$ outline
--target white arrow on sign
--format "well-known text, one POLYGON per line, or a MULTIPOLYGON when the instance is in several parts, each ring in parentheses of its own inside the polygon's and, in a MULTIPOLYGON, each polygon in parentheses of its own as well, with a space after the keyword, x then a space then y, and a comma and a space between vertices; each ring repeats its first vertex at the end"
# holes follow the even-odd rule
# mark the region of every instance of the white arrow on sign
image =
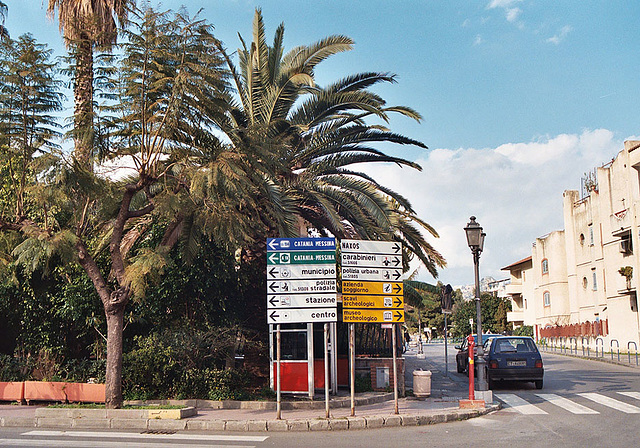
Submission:
POLYGON ((309 309, 291 309, 287 310, 277 309, 267 311, 267 321, 269 324, 288 323, 300 323, 323 322, 336 322, 338 317, 337 309, 333 308, 313 308, 309 309))
POLYGON ((335 308, 337 305, 337 299, 336 294, 318 294, 320 295, 311 294, 307 295, 300 294, 296 295, 268 295, 267 302, 267 308, 271 309, 272 308, 317 308, 324 307, 335 308))

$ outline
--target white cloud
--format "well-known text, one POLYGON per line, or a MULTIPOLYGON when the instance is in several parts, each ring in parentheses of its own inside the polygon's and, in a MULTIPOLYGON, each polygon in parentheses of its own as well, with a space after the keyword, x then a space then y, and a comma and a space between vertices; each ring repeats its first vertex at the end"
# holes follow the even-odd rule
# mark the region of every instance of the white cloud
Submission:
POLYGON ((473 46, 476 46, 481 45, 484 41, 481 35, 479 34, 477 35, 476 35, 473 42, 473 46))
POLYGON ((562 27, 558 34, 554 35, 554 36, 547 39, 546 40, 547 43, 549 43, 557 45, 565 39, 566 37, 573 29, 570 25, 564 25, 566 26, 562 27))
POLYGON ((507 21, 512 23, 516 22, 522 11, 520 8, 515 6, 516 4, 521 2, 523 0, 493 0, 487 5, 486 9, 494 9, 498 8, 504 10, 506 19, 507 21))
MULTIPOLYGON (((441 272, 441 280, 454 285, 472 283, 472 257, 467 246, 463 229, 471 215, 475 215, 487 234, 481 265, 481 275, 502 278, 506 276, 499 268, 530 255, 531 244, 538 236, 563 228, 562 195, 564 190, 580 188, 580 179, 584 173, 610 160, 623 148, 623 142, 615 139, 612 133, 606 129, 584 130, 581 134, 564 134, 522 143, 507 143, 494 148, 435 149, 424 159, 416 161, 424 168, 422 172, 390 166, 384 168, 369 166, 364 169, 383 184, 406 196, 412 203, 419 216, 434 226, 441 237, 431 242, 447 259, 448 267, 441 272)), ((424 281, 433 281, 424 274, 424 281)))
POLYGON ((501 8, 505 9, 509 8, 513 5, 522 1, 523 0, 493 0, 487 5, 487 9, 501 8))
POLYGON ((520 8, 509 8, 505 10, 506 14, 506 17, 507 21, 512 22, 516 21, 522 11, 520 8))

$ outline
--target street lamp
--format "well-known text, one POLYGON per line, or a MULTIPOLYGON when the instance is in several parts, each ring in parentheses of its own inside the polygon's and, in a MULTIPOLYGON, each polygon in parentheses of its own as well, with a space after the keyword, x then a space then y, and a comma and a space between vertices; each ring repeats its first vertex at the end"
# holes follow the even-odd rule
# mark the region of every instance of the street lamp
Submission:
POLYGON ((475 278, 476 321, 477 325, 477 349, 478 391, 487 391, 488 387, 486 379, 485 362, 483 355, 482 326, 481 315, 480 292, 479 265, 480 254, 483 250, 484 240, 486 235, 483 231, 482 227, 476 221, 475 216, 471 216, 470 221, 464 229, 466 233, 467 241, 473 255, 475 278))

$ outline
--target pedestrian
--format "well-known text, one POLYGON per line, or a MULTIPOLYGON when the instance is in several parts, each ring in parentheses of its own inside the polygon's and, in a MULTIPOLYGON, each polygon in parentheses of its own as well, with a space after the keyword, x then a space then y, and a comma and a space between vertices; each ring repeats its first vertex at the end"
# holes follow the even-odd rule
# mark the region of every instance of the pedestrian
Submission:
POLYGON ((405 345, 405 350, 406 352, 409 348, 410 336, 407 330, 406 329, 404 333, 405 345))

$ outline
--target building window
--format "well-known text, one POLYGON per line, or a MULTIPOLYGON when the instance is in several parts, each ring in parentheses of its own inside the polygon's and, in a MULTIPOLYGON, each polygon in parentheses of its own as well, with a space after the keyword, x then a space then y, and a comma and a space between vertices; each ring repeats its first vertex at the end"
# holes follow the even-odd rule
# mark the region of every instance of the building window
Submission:
POLYGON ((595 270, 592 274, 592 287, 593 291, 597 291, 597 278, 595 270))
POLYGON ((589 230, 590 246, 593 246, 594 244, 594 236, 593 227, 591 226, 589 226, 589 230))
POLYGON ((579 241, 581 246, 584 245, 585 239, 585 237, 583 233, 581 233, 579 237, 579 241))
POLYGON ((585 289, 586 290, 588 286, 588 281, 586 277, 583 277, 582 282, 583 289, 585 289))
POLYGON ((633 254, 633 247, 632 243, 631 232, 626 232, 620 236, 621 240, 620 241, 620 252, 625 256, 633 254))
POLYGON ((549 270, 548 265, 548 258, 547 260, 546 258, 542 260, 542 274, 548 274, 549 270))
POLYGON ((546 307, 550 306, 550 293, 547 291, 543 293, 544 306, 546 307))

